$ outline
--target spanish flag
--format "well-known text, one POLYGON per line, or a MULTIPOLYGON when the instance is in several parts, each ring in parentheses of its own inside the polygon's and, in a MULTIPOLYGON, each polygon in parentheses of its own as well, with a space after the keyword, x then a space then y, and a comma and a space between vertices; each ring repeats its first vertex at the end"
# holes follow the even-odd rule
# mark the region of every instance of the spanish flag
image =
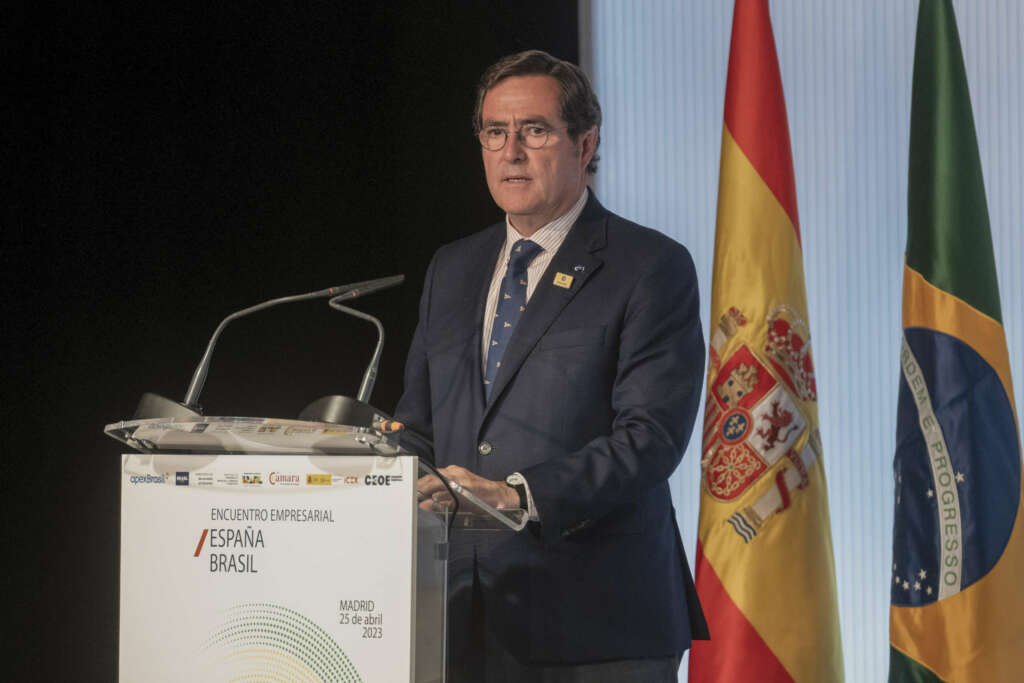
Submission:
POLYGON ((832 546, 822 445, 818 427, 817 396, 803 272, 799 223, 786 111, 767 0, 735 0, 726 91, 712 291, 710 357, 703 436, 701 494, 696 582, 712 639, 693 643, 689 672, 691 682, 790 681, 815 683, 843 681, 843 672, 832 546))
POLYGON ((919 7, 913 80, 909 167, 908 226, 903 289, 903 326, 895 460, 895 510, 890 621, 890 682, 1017 681, 1024 677, 1024 532, 1021 499, 1021 452, 981 168, 963 59, 951 0, 923 0, 919 7))

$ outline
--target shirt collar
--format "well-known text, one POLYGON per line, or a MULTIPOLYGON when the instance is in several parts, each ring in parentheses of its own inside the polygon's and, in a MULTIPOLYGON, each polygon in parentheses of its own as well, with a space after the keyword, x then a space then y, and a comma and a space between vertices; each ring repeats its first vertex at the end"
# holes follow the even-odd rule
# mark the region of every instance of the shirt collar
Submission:
MULTIPOLYGON (((568 212, 541 227, 528 238, 539 245, 546 251, 559 246, 582 212, 589 195, 589 188, 585 187, 580 197, 568 212)), ((507 258, 513 244, 523 237, 513 226, 506 213, 506 237, 504 253, 504 257, 507 258)))

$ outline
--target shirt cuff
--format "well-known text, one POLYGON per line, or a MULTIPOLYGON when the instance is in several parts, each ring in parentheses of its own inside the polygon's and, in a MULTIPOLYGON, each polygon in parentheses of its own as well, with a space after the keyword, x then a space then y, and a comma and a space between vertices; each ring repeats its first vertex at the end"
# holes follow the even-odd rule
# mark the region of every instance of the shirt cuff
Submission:
POLYGON ((525 488, 526 496, 528 517, 529 521, 535 522, 539 522, 540 520, 528 482, 521 473, 516 472, 506 477, 506 483, 512 486, 517 486, 521 485, 525 488))

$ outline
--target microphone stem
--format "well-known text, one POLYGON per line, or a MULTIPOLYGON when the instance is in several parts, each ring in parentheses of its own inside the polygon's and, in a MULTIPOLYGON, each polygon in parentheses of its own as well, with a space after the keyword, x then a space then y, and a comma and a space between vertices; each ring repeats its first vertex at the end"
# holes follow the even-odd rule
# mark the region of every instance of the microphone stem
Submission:
POLYGON ((371 361, 364 374, 357 398, 361 402, 368 403, 375 383, 385 335, 381 322, 373 316, 341 304, 337 300, 342 297, 338 297, 329 301, 331 307, 372 323, 376 326, 378 333, 378 340, 371 361))

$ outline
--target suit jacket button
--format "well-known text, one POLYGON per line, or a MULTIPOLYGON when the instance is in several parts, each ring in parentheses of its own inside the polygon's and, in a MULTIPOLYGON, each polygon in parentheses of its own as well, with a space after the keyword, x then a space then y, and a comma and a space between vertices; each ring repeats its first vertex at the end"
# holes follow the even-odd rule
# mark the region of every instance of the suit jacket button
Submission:
POLYGON ((477 448, 479 454, 485 456, 489 455, 493 449, 492 445, 486 441, 481 441, 478 445, 478 450, 477 448))

